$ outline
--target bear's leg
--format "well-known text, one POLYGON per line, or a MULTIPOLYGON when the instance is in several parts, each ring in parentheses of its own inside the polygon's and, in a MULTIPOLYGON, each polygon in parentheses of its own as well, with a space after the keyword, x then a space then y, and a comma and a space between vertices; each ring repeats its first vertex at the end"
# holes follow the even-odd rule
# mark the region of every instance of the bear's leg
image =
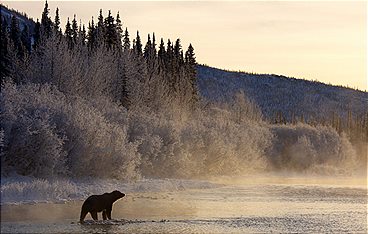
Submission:
POLYGON ((109 220, 110 219, 111 221, 111 216, 112 208, 113 207, 106 209, 106 214, 109 220))
POLYGON ((97 221, 98 219, 97 212, 90 212, 91 215, 94 220, 97 221))
POLYGON ((80 218, 80 223, 83 223, 84 221, 84 219, 88 212, 82 209, 81 211, 80 218))
POLYGON ((104 220, 108 219, 106 217, 106 210, 103 210, 102 214, 103 218, 103 220, 104 220))

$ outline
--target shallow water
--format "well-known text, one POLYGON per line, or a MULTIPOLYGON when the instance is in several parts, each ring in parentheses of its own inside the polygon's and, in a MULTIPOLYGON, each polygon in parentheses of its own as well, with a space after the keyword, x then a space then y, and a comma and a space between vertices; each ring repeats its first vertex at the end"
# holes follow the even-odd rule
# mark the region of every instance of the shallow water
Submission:
POLYGON ((334 178, 326 180, 296 179, 240 179, 229 178, 216 181, 222 186, 206 189, 197 189, 169 192, 150 192, 129 194, 115 203, 112 214, 113 220, 92 222, 90 215, 86 217, 86 224, 82 225, 77 222, 82 201, 70 202, 63 204, 5 205, 1 206, 1 233, 58 233, 62 232, 77 233, 153 233, 157 232, 172 233, 220 233, 291 232, 307 232, 311 233, 332 232, 367 233, 367 192, 366 185, 347 179, 338 179, 334 178))

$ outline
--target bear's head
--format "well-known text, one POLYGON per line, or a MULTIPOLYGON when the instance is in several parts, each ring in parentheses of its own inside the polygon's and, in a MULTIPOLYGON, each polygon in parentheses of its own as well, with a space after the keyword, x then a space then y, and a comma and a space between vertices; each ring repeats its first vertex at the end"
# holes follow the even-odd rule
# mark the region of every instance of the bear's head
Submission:
POLYGON ((125 195, 125 194, 117 190, 116 190, 111 193, 116 200, 124 197, 125 195))

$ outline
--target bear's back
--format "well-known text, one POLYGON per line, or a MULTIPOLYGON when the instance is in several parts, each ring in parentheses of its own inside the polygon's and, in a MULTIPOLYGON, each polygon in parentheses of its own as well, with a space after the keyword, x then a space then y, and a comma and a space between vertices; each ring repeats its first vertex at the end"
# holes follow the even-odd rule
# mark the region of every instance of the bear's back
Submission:
POLYGON ((111 206, 112 203, 111 198, 111 197, 108 192, 104 194, 100 195, 93 195, 87 198, 85 202, 84 203, 84 207, 85 205, 87 209, 93 211, 100 212, 106 209, 111 206))

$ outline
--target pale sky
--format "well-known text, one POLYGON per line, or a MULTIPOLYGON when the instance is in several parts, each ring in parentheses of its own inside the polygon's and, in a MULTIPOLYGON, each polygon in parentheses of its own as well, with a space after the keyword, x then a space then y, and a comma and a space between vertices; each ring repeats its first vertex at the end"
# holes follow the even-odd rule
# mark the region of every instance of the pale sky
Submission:
MULTIPOLYGON (((115 17, 118 10, 123 22, 123 26, 128 28, 132 40, 138 29, 144 44, 147 38, 147 34, 155 32, 157 42, 163 37, 166 43, 169 37, 172 41, 180 37, 184 50, 191 42, 194 47, 198 63, 203 63, 214 67, 232 70, 240 70, 248 72, 277 74, 319 81, 336 85, 342 85, 367 91, 367 1, 354 2, 350 1, 311 1, 307 2, 295 1, 163 1, 159 2, 151 1, 115 1, 111 2, 97 1, 49 1, 50 12, 53 20, 56 7, 59 7, 62 23, 65 27, 66 17, 72 18, 75 13, 78 19, 87 25, 93 15, 96 21, 101 7, 105 17, 110 8, 115 17)), ((24 12, 35 19, 40 18, 44 5, 44 1, 1 1, 6 5, 19 11, 24 12)))

